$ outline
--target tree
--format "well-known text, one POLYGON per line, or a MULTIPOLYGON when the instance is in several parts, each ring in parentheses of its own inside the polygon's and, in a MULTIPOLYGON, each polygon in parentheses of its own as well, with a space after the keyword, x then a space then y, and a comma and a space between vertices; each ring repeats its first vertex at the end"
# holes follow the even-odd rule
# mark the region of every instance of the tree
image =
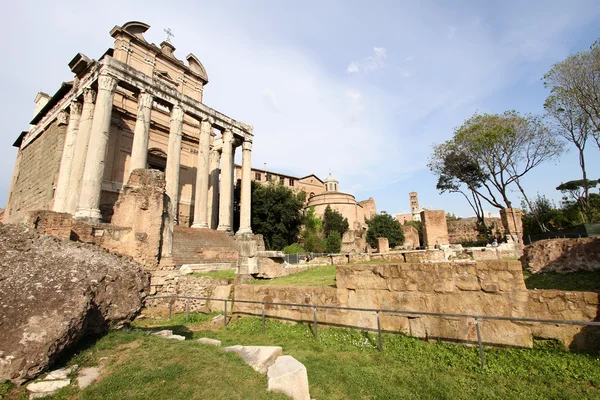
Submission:
POLYGON ((323 237, 323 221, 319 217, 315 215, 315 207, 311 206, 307 211, 303 221, 304 228, 301 234, 304 241, 304 248, 309 252, 316 252, 321 253, 326 250, 326 243, 323 237))
POLYGON ((438 186, 439 190, 459 191, 462 183, 472 192, 474 201, 469 203, 474 209, 478 207, 477 200, 482 199, 494 207, 501 209, 513 207, 508 195, 510 185, 516 185, 528 204, 529 200, 521 183, 521 179, 531 170, 541 164, 559 156, 563 150, 563 143, 556 138, 556 133, 549 129, 539 117, 531 115, 522 116, 517 111, 507 111, 502 114, 484 114, 476 113, 455 130, 453 138, 445 143, 435 146, 429 165, 433 172, 439 176, 438 186))
POLYGON ((349 227, 348 219, 344 217, 341 213, 336 210, 334 210, 328 205, 325 210, 324 214, 323 225, 323 230, 326 237, 329 237, 330 233, 336 231, 341 237, 348 231, 349 227))
MULTIPOLYGON (((594 136, 594 123, 593 116, 596 108, 593 101, 588 105, 589 101, 594 100, 585 96, 581 97, 578 93, 583 93, 594 89, 594 87, 587 87, 586 78, 588 74, 594 75, 593 67, 583 60, 590 57, 583 55, 575 55, 560 63, 554 65, 552 70, 545 77, 547 86, 553 85, 550 96, 546 100, 544 106, 558 133, 568 142, 573 144, 577 148, 584 187, 584 197, 585 207, 589 207, 589 189, 585 182, 587 182, 587 175, 584 151, 589 138, 594 136), (582 81, 571 79, 574 72, 582 81), (593 69, 590 71, 585 71, 582 66, 593 69)), ((598 139, 596 135, 596 142, 598 145, 598 139)))
POLYGON ((331 231, 327 236, 325 240, 326 244, 326 249, 324 250, 328 253, 339 253, 341 250, 341 236, 339 232, 335 231, 331 231))
POLYGON ((254 233, 262 234, 264 238, 266 248, 270 250, 281 250, 286 246, 297 241, 297 237, 302 223, 302 218, 301 211, 304 204, 305 196, 304 192, 295 193, 291 190, 281 184, 277 184, 273 183, 263 184, 252 182, 252 194, 251 215, 252 229, 254 233))
POLYGON ((555 189, 562 192, 565 196, 563 199, 563 203, 568 206, 570 203, 574 204, 578 204, 581 210, 582 219, 584 223, 594 222, 596 218, 594 208, 590 207, 589 196, 587 192, 589 188, 593 188, 597 186, 600 180, 581 180, 574 180, 562 183, 555 189))
POLYGON ((368 226, 367 235, 366 240, 371 247, 377 247, 377 238, 384 237, 388 239, 391 248, 404 244, 404 235, 401 227, 400 222, 387 213, 382 213, 373 216, 372 218, 366 221, 368 226))
POLYGON ((596 41, 591 47, 589 51, 583 51, 570 56, 564 60, 553 65, 550 71, 544 75, 544 83, 551 91, 551 96, 557 98, 570 105, 569 109, 577 107, 578 113, 585 114, 594 128, 592 134, 596 144, 600 149, 600 41, 596 41))

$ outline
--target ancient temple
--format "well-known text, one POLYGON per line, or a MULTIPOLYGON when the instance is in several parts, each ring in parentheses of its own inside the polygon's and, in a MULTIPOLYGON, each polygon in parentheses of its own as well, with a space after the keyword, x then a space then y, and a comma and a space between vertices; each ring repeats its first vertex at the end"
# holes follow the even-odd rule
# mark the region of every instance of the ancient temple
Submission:
POLYGON ((79 53, 68 64, 74 76, 72 81, 62 83, 55 95, 38 94, 30 130, 20 134, 13 145, 19 148, 4 218, 4 222, 25 222, 31 210, 47 210, 71 214, 77 219, 93 223, 111 221, 115 206, 127 184, 132 171, 149 168, 164 171, 168 201, 167 221, 174 225, 210 228, 232 233, 233 210, 234 160, 236 149, 242 150, 240 235, 251 233, 250 210, 251 155, 253 136, 252 126, 238 121, 204 104, 203 92, 209 78, 201 62, 191 53, 182 61, 175 56, 175 47, 168 39, 158 46, 145 40, 144 33, 151 27, 143 22, 129 22, 121 26, 116 26, 109 32, 114 39, 114 47, 109 49, 96 61, 79 53))

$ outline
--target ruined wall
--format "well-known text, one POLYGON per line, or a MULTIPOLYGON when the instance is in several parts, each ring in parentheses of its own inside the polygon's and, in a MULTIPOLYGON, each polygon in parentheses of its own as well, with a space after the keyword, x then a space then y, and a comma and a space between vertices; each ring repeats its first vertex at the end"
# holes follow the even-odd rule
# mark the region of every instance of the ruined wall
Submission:
MULTIPOLYGON (((449 244, 456 244, 468 242, 474 242, 478 240, 477 219, 475 218, 469 218, 453 221, 447 221, 449 240, 449 244)), ((491 230, 493 235, 497 234, 502 237, 506 234, 500 218, 486 218, 485 221, 486 226, 491 230)))
POLYGON ((424 210, 420 213, 422 225, 423 239, 425 248, 434 248, 436 243, 440 245, 449 244, 448 231, 445 213, 443 210, 424 210))
MULTIPOLYGON (((359 265, 338 266, 336 276, 337 288, 317 287, 283 287, 239 285, 234 286, 234 299, 319 305, 441 313, 538 318, 553 318, 590 321, 598 320, 598 292, 527 291, 525 287, 520 263, 516 261, 489 261, 485 262, 446 262, 422 264, 359 265)), ((534 336, 560 340, 568 349, 600 348, 600 330, 577 326, 485 320, 480 320, 480 325, 483 341, 488 344, 532 347, 534 336)), ((381 316, 382 329, 399 332, 426 339, 477 342, 474 318, 461 318, 396 315, 384 312, 381 316)), ((377 329, 376 312, 322 310, 317 313, 319 322, 370 329, 377 329)), ((287 308, 272 306, 266 314, 280 318, 311 321, 312 308, 287 308)), ((260 315, 260 305, 236 303, 233 311, 260 315)))
POLYGON ((420 241, 418 231, 414 226, 406 225, 401 226, 405 239, 403 247, 409 249, 414 249, 420 246, 420 241))
POLYGON ((55 120, 44 133, 22 150, 21 158, 19 163, 18 174, 15 179, 12 193, 10 199, 10 203, 7 208, 10 214, 5 217, 9 223, 25 223, 28 218, 28 212, 35 210, 49 210, 53 207, 54 190, 58 177, 59 168, 63 150, 66 125, 60 125, 55 120))
POLYGON ((374 216, 378 214, 377 213, 376 205, 374 200, 371 196, 369 199, 360 201, 357 203, 362 206, 364 211, 364 215, 366 219, 370 219, 374 216))
POLYGON ((550 239, 537 241, 525 247, 522 261, 525 267, 533 273, 568 273, 580 271, 600 271, 600 238, 580 238, 578 239, 550 239))

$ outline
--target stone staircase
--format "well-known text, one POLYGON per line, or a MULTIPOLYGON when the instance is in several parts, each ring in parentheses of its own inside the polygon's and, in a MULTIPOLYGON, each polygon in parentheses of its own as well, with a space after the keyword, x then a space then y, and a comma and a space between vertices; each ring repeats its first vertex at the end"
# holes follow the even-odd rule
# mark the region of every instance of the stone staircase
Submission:
POLYGON ((204 271, 227 269, 236 269, 239 255, 238 246, 235 240, 224 232, 207 229, 200 229, 176 226, 174 229, 173 240, 173 252, 172 263, 177 266, 184 265, 190 265, 193 270, 204 271))

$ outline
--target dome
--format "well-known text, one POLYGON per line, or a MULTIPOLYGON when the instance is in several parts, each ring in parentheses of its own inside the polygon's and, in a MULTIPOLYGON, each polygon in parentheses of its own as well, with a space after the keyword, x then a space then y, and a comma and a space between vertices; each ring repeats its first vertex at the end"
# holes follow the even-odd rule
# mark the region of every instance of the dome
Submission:
POLYGON ((329 173, 329 175, 328 176, 324 182, 327 183, 332 182, 339 183, 339 181, 329 173))
POLYGON ((329 173, 329 174, 325 181, 324 182, 326 191, 338 191, 338 184, 339 184, 338 180, 331 175, 331 173, 329 173))

